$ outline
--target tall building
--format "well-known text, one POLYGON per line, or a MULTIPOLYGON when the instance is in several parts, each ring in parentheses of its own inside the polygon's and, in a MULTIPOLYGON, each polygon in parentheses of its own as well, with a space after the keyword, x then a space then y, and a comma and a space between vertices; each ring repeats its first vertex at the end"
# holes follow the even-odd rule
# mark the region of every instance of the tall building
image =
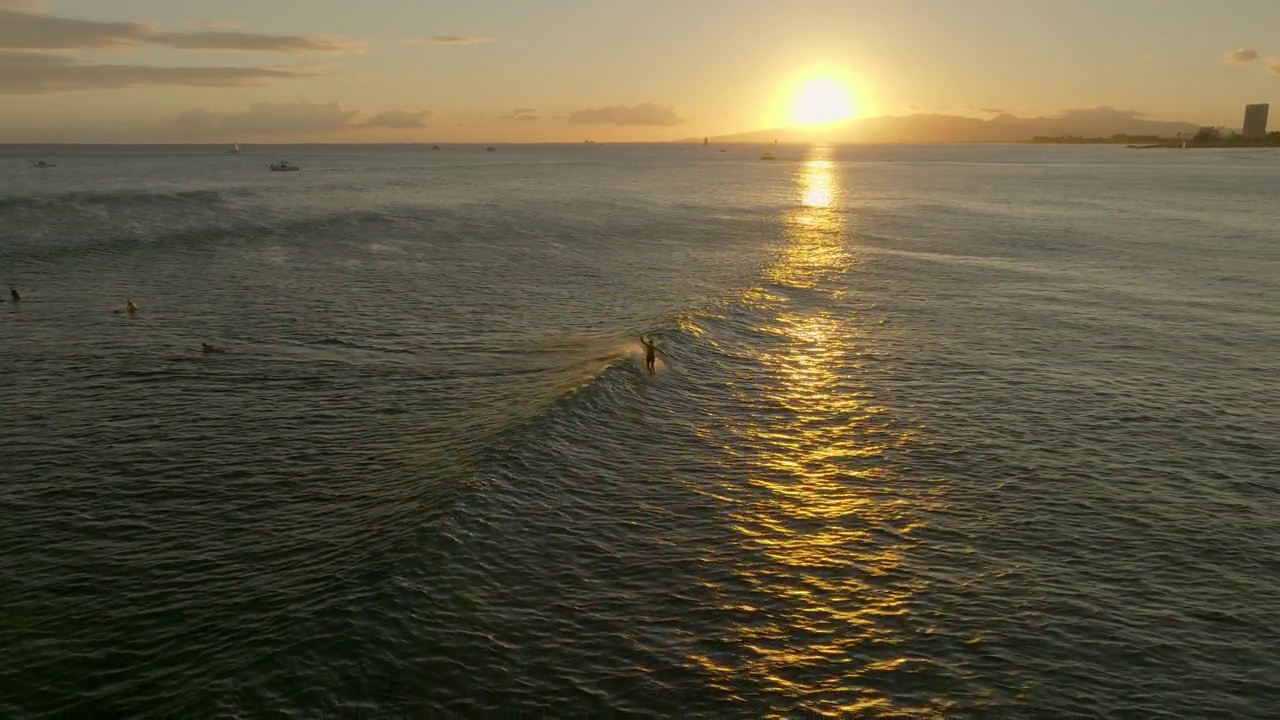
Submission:
POLYGON ((1265 136, 1269 109, 1269 104, 1262 103, 1245 105, 1245 111, 1242 134, 1246 138, 1260 138, 1265 136))

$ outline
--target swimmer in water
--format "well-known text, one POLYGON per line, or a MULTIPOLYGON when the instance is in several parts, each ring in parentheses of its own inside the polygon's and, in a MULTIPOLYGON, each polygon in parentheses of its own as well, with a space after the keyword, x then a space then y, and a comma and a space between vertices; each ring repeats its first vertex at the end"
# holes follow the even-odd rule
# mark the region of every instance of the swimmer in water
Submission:
POLYGON ((138 307, 131 299, 127 301, 126 310, 129 314, 133 314, 137 312, 138 307))
POLYGON ((640 341, 646 350, 646 365, 649 375, 655 374, 655 360, 656 348, 654 342, 650 340, 646 340, 643 336, 640 336, 640 341))
POLYGON ((207 343, 201 343, 201 353, 220 353, 225 351, 223 348, 216 346, 211 345, 207 343))
POLYGON ((16 303, 21 301, 21 297, 18 291, 12 285, 10 289, 11 291, 11 297, 12 301, 16 303))

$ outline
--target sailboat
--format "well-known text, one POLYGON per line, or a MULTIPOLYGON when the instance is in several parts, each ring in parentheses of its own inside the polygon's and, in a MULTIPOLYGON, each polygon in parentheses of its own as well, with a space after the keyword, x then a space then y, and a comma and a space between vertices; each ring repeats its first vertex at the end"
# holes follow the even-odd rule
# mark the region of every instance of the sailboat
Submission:
POLYGON ((238 144, 238 142, 234 143, 233 144, 233 148, 229 151, 233 154, 237 154, 240 153, 240 148, 238 144))

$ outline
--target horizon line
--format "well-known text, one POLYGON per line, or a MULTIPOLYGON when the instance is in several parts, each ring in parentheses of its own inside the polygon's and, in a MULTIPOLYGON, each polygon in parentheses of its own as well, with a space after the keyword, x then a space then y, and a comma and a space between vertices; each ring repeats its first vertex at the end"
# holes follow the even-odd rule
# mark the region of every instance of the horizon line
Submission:
MULTIPOLYGON (((694 144, 702 146, 702 138, 684 138, 678 140, 652 141, 434 141, 338 142, 236 142, 241 148, 259 146, 438 146, 442 149, 446 146, 559 145, 575 146, 594 145, 671 145, 694 144)), ((719 141, 711 140, 709 144, 729 146, 808 146, 812 145, 833 146, 910 145, 969 145, 978 144, 1007 145, 1035 144, 1036 136, 1018 140, 946 140, 891 142, 864 141, 860 142, 812 140, 808 141, 719 141)), ((84 146, 107 147, 225 147, 228 143, 215 141, 181 142, 139 142, 91 141, 13 142, 0 141, 0 147, 79 147, 84 146)), ((1043 136, 1056 138, 1070 138, 1095 139, 1091 136, 1043 136)), ((1110 136, 1100 136, 1096 139, 1109 139, 1110 136)))

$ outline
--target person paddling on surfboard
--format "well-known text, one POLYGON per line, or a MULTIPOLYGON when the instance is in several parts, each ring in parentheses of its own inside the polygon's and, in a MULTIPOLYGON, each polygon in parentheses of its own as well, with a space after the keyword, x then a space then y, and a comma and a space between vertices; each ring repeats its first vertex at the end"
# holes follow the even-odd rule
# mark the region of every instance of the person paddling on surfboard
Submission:
POLYGON ((639 336, 640 341, 646 350, 646 365, 649 375, 655 374, 655 360, 656 348, 654 342, 650 340, 646 340, 643 336, 639 336))

